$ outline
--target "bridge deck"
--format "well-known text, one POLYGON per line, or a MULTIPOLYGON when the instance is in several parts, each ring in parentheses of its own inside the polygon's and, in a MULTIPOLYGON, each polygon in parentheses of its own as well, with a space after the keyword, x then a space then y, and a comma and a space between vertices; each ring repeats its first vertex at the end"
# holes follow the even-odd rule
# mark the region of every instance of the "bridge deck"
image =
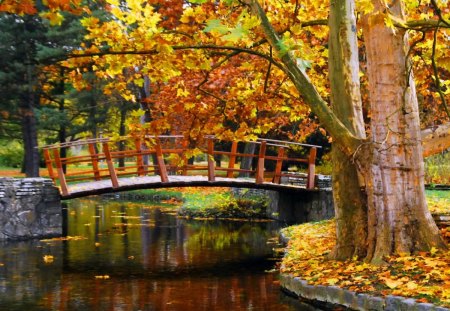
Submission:
POLYGON ((181 187, 228 187, 255 188, 280 191, 299 192, 319 191, 316 189, 307 189, 303 186, 299 186, 287 184, 280 184, 269 182, 265 182, 258 184, 251 178, 230 178, 216 177, 214 181, 209 181, 207 176, 190 176, 168 175, 169 182, 161 182, 160 176, 147 176, 124 178, 119 178, 119 188, 113 188, 111 180, 106 180, 89 182, 74 184, 70 185, 69 195, 62 195, 62 199, 68 199, 106 193, 143 189, 181 187))

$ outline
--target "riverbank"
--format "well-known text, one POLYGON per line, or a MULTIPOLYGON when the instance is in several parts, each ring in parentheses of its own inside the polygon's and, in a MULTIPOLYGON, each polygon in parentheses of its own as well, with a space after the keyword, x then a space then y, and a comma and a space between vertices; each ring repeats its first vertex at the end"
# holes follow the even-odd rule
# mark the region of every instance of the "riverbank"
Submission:
MULTIPOLYGON (((449 310, 450 304, 450 252, 434 250, 428 253, 422 253, 412 256, 393 256, 385 259, 386 265, 377 266, 354 260, 349 260, 344 262, 329 260, 328 256, 335 245, 335 227, 334 220, 304 224, 283 229, 282 233, 289 241, 286 253, 281 266, 281 286, 290 292, 307 300, 333 303, 357 310, 449 310)), ((447 228, 442 228, 442 233, 446 238, 447 228)))

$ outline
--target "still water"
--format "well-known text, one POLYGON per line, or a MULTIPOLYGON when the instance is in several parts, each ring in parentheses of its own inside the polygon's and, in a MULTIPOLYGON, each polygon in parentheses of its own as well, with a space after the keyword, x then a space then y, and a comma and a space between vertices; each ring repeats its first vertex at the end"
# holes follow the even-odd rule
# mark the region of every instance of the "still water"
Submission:
POLYGON ((254 223, 231 221, 198 221, 175 218, 173 206, 154 203, 141 203, 93 198, 72 200, 67 206, 67 239, 2 243, 0 250, 0 310, 14 311, 57 310, 205 310, 317 310, 281 293, 276 274, 265 272, 274 268, 275 263, 272 257, 273 240, 277 237, 278 226, 275 222, 254 223))

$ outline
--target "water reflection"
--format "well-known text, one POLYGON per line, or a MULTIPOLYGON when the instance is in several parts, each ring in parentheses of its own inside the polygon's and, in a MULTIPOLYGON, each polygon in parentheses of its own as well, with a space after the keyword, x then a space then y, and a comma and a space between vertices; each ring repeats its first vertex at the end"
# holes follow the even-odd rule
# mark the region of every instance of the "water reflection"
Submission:
POLYGON ((272 246, 267 244, 267 240, 276 235, 276 223, 210 222, 186 220, 176 218, 169 207, 128 202, 79 199, 71 201, 68 208, 67 228, 70 239, 63 241, 42 241, 3 243, 0 252, 0 310, 224 310, 313 310, 281 295, 275 276, 263 271, 273 267, 273 262, 269 260, 272 246))

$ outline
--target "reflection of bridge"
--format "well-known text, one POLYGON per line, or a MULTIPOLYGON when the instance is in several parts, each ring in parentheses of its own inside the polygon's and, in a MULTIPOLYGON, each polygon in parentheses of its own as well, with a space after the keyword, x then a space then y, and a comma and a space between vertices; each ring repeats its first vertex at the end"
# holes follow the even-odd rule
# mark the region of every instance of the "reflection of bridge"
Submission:
POLYGON ((194 149, 189 148, 188 143, 182 136, 147 136, 143 138, 134 138, 128 137, 115 140, 107 138, 91 139, 54 145, 44 146, 43 151, 50 177, 59 187, 63 199, 110 192, 150 188, 160 188, 186 186, 230 186, 248 188, 260 188, 277 190, 298 189, 298 187, 280 183, 286 177, 300 178, 298 174, 282 172, 282 168, 285 163, 303 163, 307 166, 306 181, 306 189, 314 189, 315 159, 318 146, 276 140, 264 139, 248 142, 221 142, 212 137, 206 137, 204 143, 194 149), (289 149, 294 148, 310 149, 307 158, 289 157, 289 149), (254 168, 236 168, 238 160, 244 158, 256 159, 254 168), (257 144, 257 153, 243 153, 238 151, 243 143, 257 144), (63 149, 68 156, 60 156, 63 149), (252 178, 238 178, 244 174, 252 178))

